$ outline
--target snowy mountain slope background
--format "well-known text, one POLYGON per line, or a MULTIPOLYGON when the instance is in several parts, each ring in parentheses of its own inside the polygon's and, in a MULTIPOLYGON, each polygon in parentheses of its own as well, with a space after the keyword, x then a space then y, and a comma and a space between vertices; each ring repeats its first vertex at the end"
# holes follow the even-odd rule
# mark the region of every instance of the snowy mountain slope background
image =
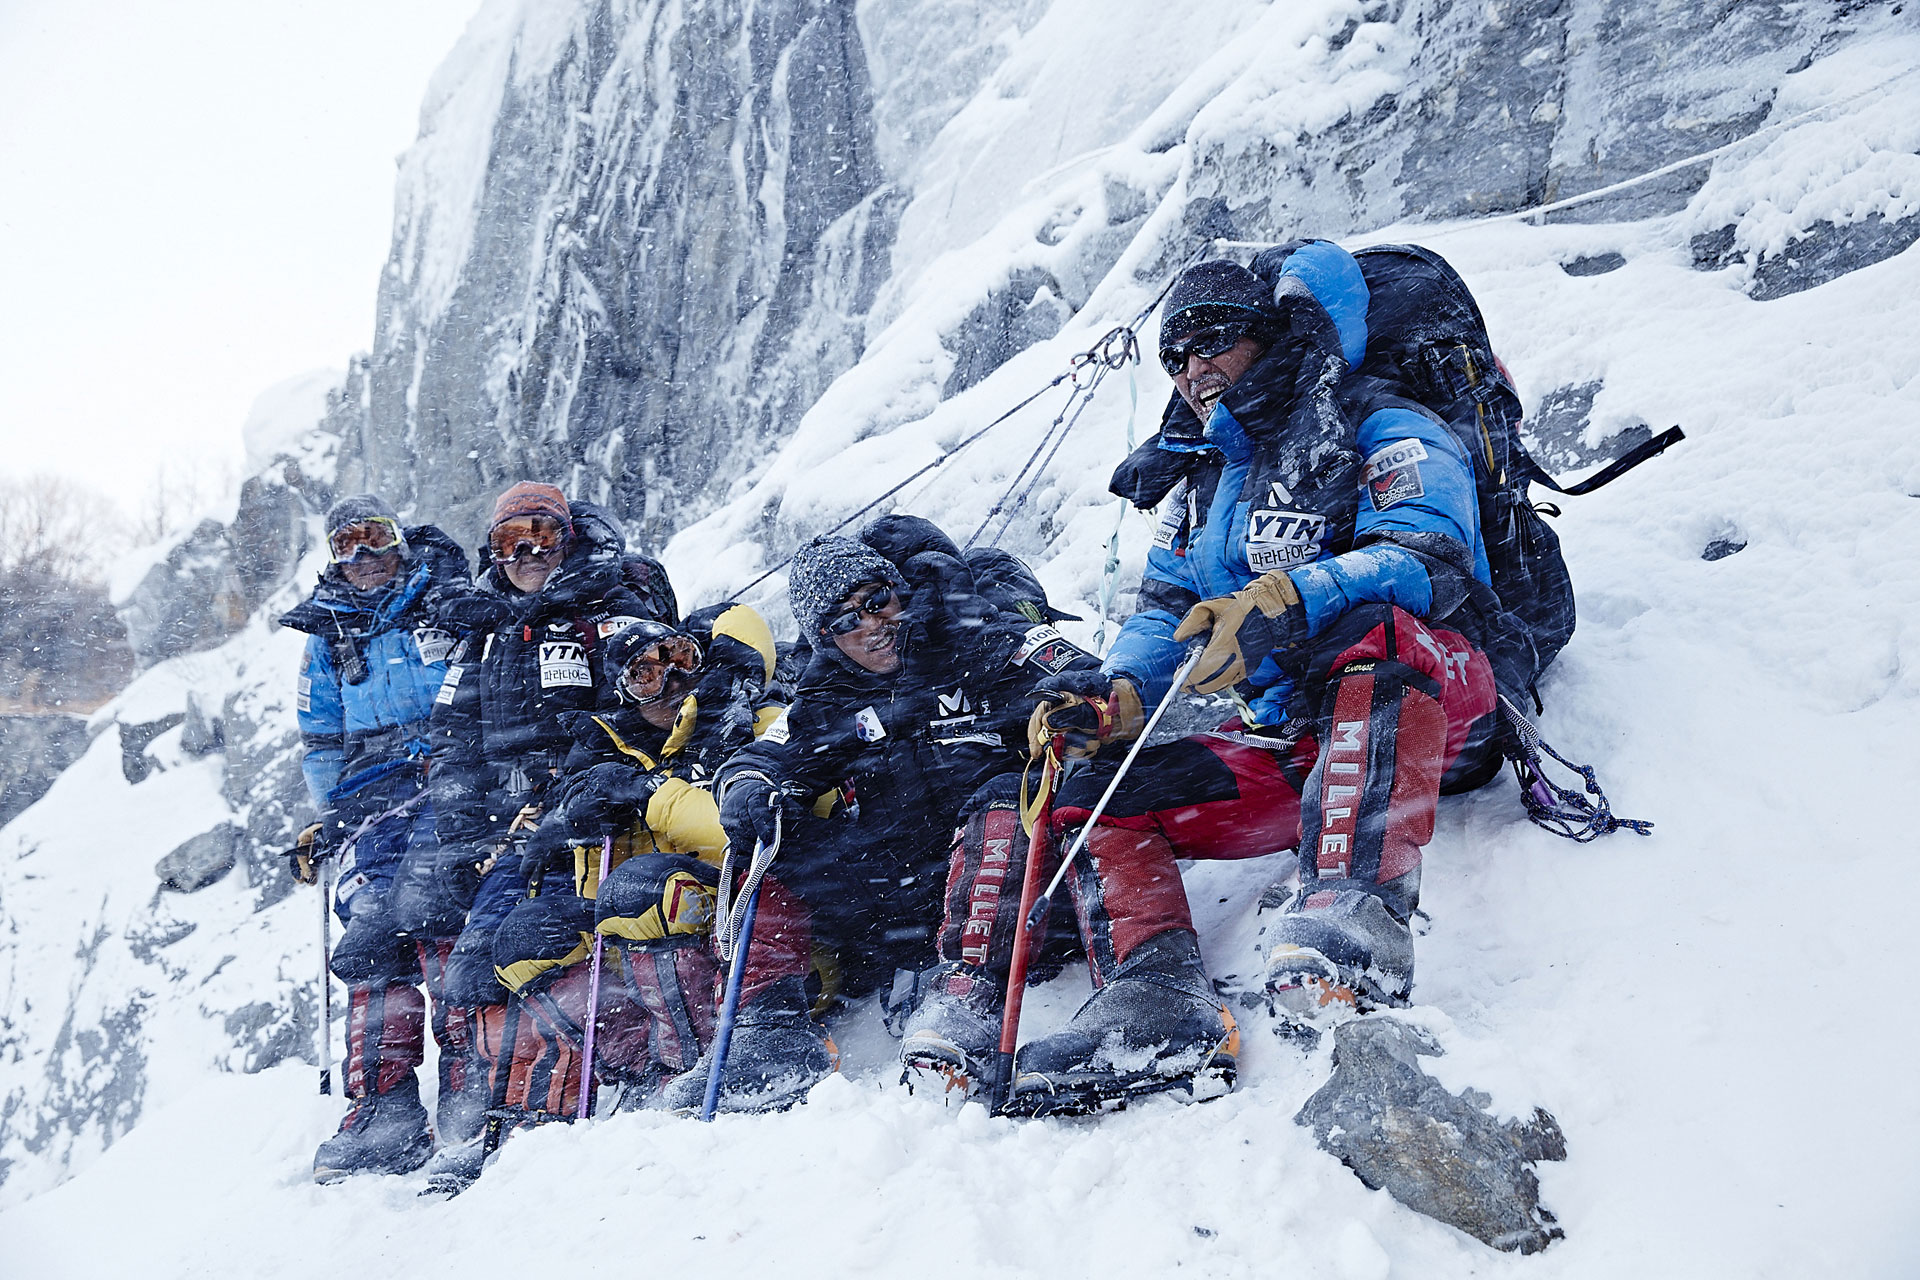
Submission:
MULTIPOLYGON (((617 1265, 643 1246, 667 1268, 765 1257, 803 1276, 922 1264, 929 1252, 985 1274, 1163 1275, 1181 1264, 1224 1275, 1905 1275, 1920 1269, 1918 1103, 1903 1087, 1920 1040, 1897 996, 1920 954, 1901 907, 1915 880, 1903 800, 1914 772, 1920 460, 1910 429, 1920 402, 1920 257, 1905 248, 1920 222, 1920 37, 1897 7, 1734 6, 1713 32, 1770 17, 1784 33, 1760 54, 1698 40, 1660 69, 1692 94, 1658 153, 1632 111, 1590 150, 1660 163, 1731 139, 1686 131, 1734 118, 1751 141, 1696 169, 1632 189, 1576 222, 1438 221, 1577 193, 1640 169, 1566 172, 1565 120, 1606 96, 1576 73, 1634 43, 1576 3, 1560 9, 1558 123, 1523 117, 1455 142, 1462 153, 1520 146, 1496 183, 1423 198, 1444 176, 1410 146, 1393 173, 1352 172, 1355 130, 1382 137, 1452 83, 1435 54, 1499 45, 1524 64, 1524 4, 1470 32, 1460 11, 1347 4, 1223 7, 1219 30, 1181 41, 1146 6, 946 6, 959 20, 874 69, 877 151, 911 196, 853 363, 774 452, 665 552, 684 599, 715 599, 1003 411, 1148 300, 1200 231, 1256 240, 1296 230, 1432 244, 1467 275, 1555 465, 1574 467, 1677 420, 1691 440, 1559 520, 1583 603, 1580 631, 1546 684, 1548 738, 1598 767, 1620 812, 1657 821, 1655 834, 1571 847, 1525 824, 1510 781, 1446 804, 1429 856, 1417 999, 1451 1051, 1431 1069, 1517 1116, 1545 1104, 1567 1130, 1570 1159, 1540 1174, 1569 1238, 1533 1259, 1507 1259, 1364 1188, 1290 1120, 1327 1068, 1270 1038, 1264 1014, 1247 1008, 1244 1088, 1204 1108, 1157 1104, 1100 1120, 1016 1125, 902 1095, 870 1019, 839 1028, 849 1068, 797 1113, 710 1127, 644 1115, 517 1137, 477 1188, 446 1205, 418 1200, 412 1179, 311 1187, 307 1161, 338 1107, 310 1095, 314 902, 259 853, 291 820, 290 679, 298 643, 267 625, 318 565, 234 592, 247 608, 224 646, 167 657, 94 719, 102 734, 45 798, 0 833, 0 1141, 6 1274, 319 1274, 357 1265, 438 1275, 478 1264, 617 1265), (228 872, 192 894, 157 892, 153 859, 208 829, 226 829, 228 872), (997 367, 970 366, 969 332, 1031 341, 997 367), (1028 290, 1016 314, 981 291, 1017 279, 1028 290), (129 732, 185 712, 199 711, 129 750, 129 732), (119 1230, 88 1229, 106 1203, 119 1230)), ((1113 376, 1015 521, 1007 544, 1034 559, 1059 603, 1093 616, 1114 505, 1103 485, 1127 433, 1127 379, 1113 376)), ((963 533, 978 525, 1060 406, 1057 391, 896 500, 963 533)), ((1191 868, 1211 972, 1228 982, 1258 973, 1258 895, 1286 860, 1191 868)), ((393 419, 314 437, 296 477, 280 466, 286 559, 335 459, 350 484, 393 419)), ((1064 978, 1031 1006, 1036 1032, 1067 1016, 1085 979, 1064 978)), ((1136 580, 1149 526, 1123 521, 1121 583, 1136 580)), ((1143 437, 1167 389, 1150 360, 1138 373, 1143 437)), ((222 862, 218 848, 178 875, 202 883, 222 862)), ((465 498, 415 490, 421 512, 465 498)), ((373 402, 336 396, 329 421, 373 402)), ((870 42, 889 14, 861 10, 870 42)))

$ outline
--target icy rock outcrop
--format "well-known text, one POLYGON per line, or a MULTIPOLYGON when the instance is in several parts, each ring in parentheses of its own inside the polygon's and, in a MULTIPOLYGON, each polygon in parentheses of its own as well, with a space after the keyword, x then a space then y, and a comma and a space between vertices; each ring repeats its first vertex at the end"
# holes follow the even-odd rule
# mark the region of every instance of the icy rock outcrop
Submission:
POLYGON ((252 477, 242 485, 237 512, 229 524, 207 518, 173 546, 115 604, 142 667, 215 646, 239 630, 271 593, 289 581, 309 545, 308 517, 323 511, 332 494, 324 483, 310 480, 290 462, 282 469, 252 477))
POLYGON ((1388 1015, 1345 1023, 1336 1030, 1333 1075, 1303 1106, 1295 1121, 1312 1129, 1323 1148, 1349 1166, 1368 1186, 1386 1190, 1405 1205, 1456 1227, 1499 1249, 1533 1254, 1565 1235, 1541 1204, 1534 1162, 1565 1160, 1567 1147, 1556 1120, 1539 1110, 1527 1124, 1499 1120, 1487 1113, 1487 1098, 1470 1090, 1452 1095, 1421 1069, 1419 1057, 1439 1055, 1441 1047, 1421 1031, 1388 1015))
MULTIPOLYGON (((1597 190, 1744 137, 1767 117, 1776 84, 1848 25, 1846 9, 1778 0, 1718 7, 1657 0, 1625 5, 1602 0, 1521 0, 1489 7, 1420 0, 1368 0, 1325 33, 1322 60, 1351 93, 1348 112, 1324 121, 1287 112, 1270 98, 1247 104, 1251 112, 1283 111, 1284 132, 1248 131, 1226 120, 1200 122, 1198 162, 1185 221, 1189 228, 1248 239, 1284 239, 1303 232, 1335 235, 1405 219, 1434 219, 1516 210, 1597 190)), ((1563 220, 1610 221, 1675 212, 1705 181, 1709 170, 1702 164, 1555 215, 1563 220)))
POLYGON ((752 467, 863 347, 861 320, 884 265, 897 204, 876 157, 866 61, 850 3, 699 1, 683 4, 582 0, 534 6, 488 5, 436 80, 423 116, 423 138, 403 161, 393 256, 383 277, 364 417, 348 438, 341 483, 429 509, 458 536, 473 537, 486 501, 509 482, 534 475, 618 509, 639 541, 654 542, 708 504, 712 487, 752 467))
POLYGON ((192 893, 211 885, 226 875, 234 867, 236 842, 243 831, 233 824, 221 824, 184 842, 162 858, 155 866, 155 874, 164 890, 181 893, 192 893))

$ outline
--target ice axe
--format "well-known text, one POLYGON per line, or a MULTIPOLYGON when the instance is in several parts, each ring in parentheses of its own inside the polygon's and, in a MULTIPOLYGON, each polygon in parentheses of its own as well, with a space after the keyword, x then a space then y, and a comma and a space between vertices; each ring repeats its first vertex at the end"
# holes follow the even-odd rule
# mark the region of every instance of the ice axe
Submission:
POLYGON ((1022 883, 1021 910, 1016 924, 1002 1017, 1001 1033, 989 1095, 990 1109, 996 1113, 1003 1109, 1011 1094, 1013 1066, 1030 957, 1032 933, 1039 929, 1045 910, 1032 911, 1051 830, 1052 804, 1060 773, 1064 733, 1053 735, 1044 754, 1039 794, 1030 810, 1025 801, 1025 774, 1022 778, 1022 823, 1030 823, 1022 883))

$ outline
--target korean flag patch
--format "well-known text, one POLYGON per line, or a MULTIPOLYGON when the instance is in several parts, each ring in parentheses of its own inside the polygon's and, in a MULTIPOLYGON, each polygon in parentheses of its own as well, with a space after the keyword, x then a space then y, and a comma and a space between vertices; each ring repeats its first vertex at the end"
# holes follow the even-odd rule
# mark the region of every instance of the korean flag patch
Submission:
POLYGON ((867 706, 856 713, 854 718, 855 732, 861 741, 869 743, 875 742, 885 737, 887 732, 885 727, 873 706, 867 706))

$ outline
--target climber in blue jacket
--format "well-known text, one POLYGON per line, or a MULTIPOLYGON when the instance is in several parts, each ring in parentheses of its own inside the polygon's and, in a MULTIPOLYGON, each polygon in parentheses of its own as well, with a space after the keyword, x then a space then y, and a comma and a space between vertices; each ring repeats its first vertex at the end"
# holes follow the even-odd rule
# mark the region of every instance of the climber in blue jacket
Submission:
POLYGON ((315 1154, 315 1178, 323 1182, 358 1172, 407 1173, 427 1160, 433 1146, 415 1072, 423 1060, 428 990, 441 1063, 438 1118, 443 1140, 457 1141, 482 1123, 485 1099, 461 1078, 468 1059, 469 1010, 449 1008, 443 994, 447 958, 466 911, 446 895, 434 870, 438 849, 425 779, 430 750, 426 724, 456 638, 433 623, 436 609, 473 586, 466 553, 434 525, 402 527, 391 506, 371 494, 340 499, 326 514, 329 562, 311 596, 279 621, 308 635, 297 685, 297 717, 305 750, 302 768, 319 821, 302 833, 295 874, 311 882, 315 860, 338 855, 334 910, 346 927, 329 961, 349 991, 344 1082, 351 1106, 339 1129, 315 1154))

